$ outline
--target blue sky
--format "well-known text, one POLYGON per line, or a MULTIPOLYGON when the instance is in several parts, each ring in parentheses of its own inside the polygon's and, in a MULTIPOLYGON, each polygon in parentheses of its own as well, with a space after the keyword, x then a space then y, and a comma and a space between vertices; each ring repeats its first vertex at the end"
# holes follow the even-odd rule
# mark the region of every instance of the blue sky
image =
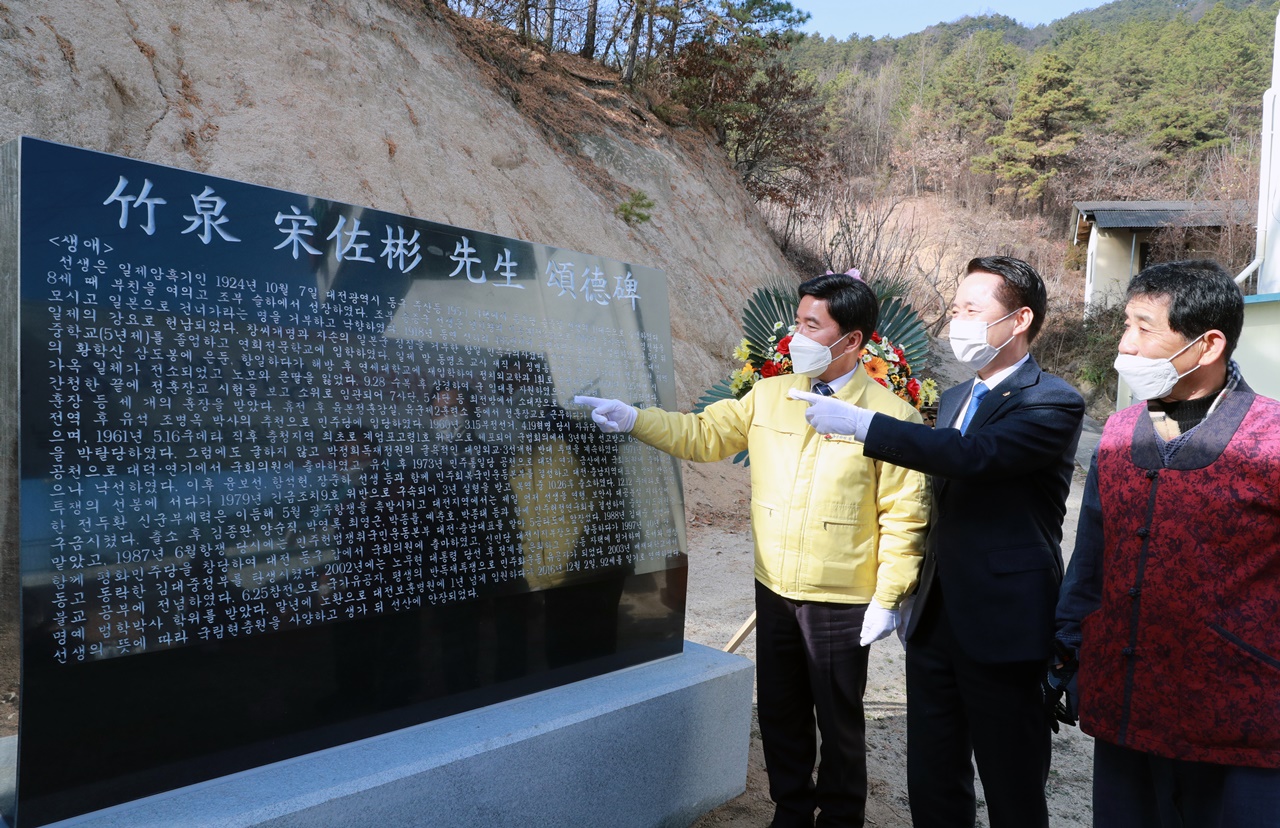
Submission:
POLYGON ((855 32, 860 36, 881 37, 887 35, 898 37, 918 31, 938 22, 950 22, 963 16, 996 13, 1011 17, 1028 26, 1051 22, 1076 11, 1103 5, 1109 0, 896 0, 791 0, 792 5, 811 14, 811 19, 802 29, 807 32, 834 36, 842 41, 855 32))

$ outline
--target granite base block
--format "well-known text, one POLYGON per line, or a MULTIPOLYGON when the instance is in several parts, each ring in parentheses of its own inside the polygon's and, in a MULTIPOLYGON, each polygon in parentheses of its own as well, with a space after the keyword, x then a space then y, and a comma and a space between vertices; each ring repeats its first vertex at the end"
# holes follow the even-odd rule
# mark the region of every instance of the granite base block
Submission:
POLYGON ((696 817, 740 794, 745 788, 753 677, 751 661, 686 641, 681 655, 126 804, 58 823, 69 828, 248 828, 467 826, 532 828, 536 826, 688 826, 696 817))

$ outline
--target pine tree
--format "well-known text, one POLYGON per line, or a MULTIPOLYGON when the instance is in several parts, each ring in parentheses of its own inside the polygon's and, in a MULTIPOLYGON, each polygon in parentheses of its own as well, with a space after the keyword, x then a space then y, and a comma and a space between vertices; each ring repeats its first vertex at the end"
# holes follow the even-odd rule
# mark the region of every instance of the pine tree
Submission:
POLYGON ((996 191, 1025 202, 1038 201, 1043 212, 1046 189, 1051 179, 1058 174, 1064 157, 1076 147, 1083 135, 1077 128, 1095 118, 1093 105, 1080 86, 1072 77, 1068 65, 1054 53, 1046 53, 1020 89, 1013 114, 1002 133, 988 139, 992 152, 974 159, 974 171, 992 173, 1003 183, 996 191))
POLYGON ((1017 92, 1017 81, 1024 59, 1017 48, 1005 41, 998 31, 980 30, 975 32, 958 48, 947 57, 938 73, 935 87, 928 103, 938 118, 938 125, 948 127, 958 140, 973 135, 981 140, 1001 130, 1012 115, 1017 92))

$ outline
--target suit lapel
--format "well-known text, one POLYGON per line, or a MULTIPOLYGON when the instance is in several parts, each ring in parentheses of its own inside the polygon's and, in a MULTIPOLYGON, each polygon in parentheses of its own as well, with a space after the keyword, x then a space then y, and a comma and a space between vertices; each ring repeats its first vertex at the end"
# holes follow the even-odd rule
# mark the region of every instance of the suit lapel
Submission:
POLYGON ((968 389, 972 387, 972 381, 951 387, 940 395, 938 415, 935 424, 935 428, 946 428, 951 427, 955 420, 961 403, 968 397, 968 389))
POLYGON ((1029 358, 1021 367, 988 393, 981 403, 970 424, 969 432, 980 428, 1003 408, 1013 402, 1026 388, 1034 385, 1038 382, 1041 371, 1033 356, 1029 358))

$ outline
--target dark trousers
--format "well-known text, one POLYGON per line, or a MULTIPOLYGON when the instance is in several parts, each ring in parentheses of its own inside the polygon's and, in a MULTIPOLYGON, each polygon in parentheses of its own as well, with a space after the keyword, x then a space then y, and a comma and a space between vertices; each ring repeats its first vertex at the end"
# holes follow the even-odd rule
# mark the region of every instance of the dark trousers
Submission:
POLYGON ((1280 823, 1280 769, 1229 766, 1164 758, 1095 740, 1093 803, 1095 828, 1272 828, 1280 823))
POLYGON ((908 791, 914 828, 969 828, 975 824, 976 808, 973 767, 975 760, 982 780, 991 828, 1048 828, 1045 792, 1051 753, 1050 725, 1042 701, 1041 681, 1046 667, 1043 662, 979 663, 964 654, 946 616, 941 591, 935 581, 923 614, 907 647, 906 668, 908 743, 908 791))
POLYGON ((820 809, 817 825, 824 827, 863 826, 867 785, 863 699, 866 685, 869 648, 858 645, 866 605, 795 601, 779 596, 756 581, 758 715, 771 797, 775 804, 774 827, 813 826, 815 809, 820 809), (816 752, 815 715, 821 738, 821 756, 816 787, 812 778, 816 752))

